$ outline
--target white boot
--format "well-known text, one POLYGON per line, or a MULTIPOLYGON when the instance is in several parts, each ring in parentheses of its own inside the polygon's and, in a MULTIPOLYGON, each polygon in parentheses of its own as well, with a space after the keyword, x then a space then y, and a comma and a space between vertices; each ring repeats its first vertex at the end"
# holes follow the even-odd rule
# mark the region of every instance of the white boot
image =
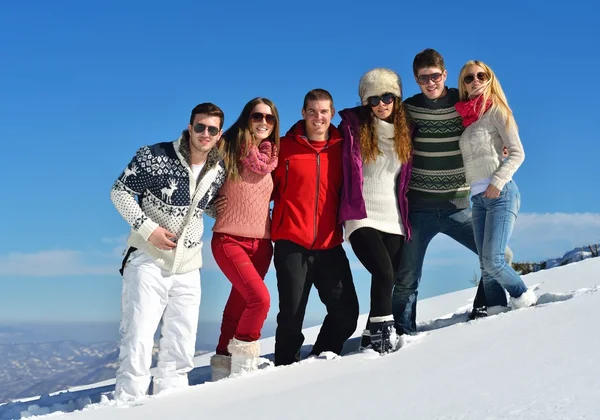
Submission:
POLYGON ((231 372, 231 357, 229 356, 216 354, 211 357, 210 362, 211 369, 212 373, 212 382, 219 381, 217 380, 223 379, 229 376, 231 372))
POLYGON ((246 342, 233 338, 228 345, 228 350, 231 354, 231 374, 235 374, 257 370, 259 361, 260 351, 260 346, 258 341, 246 342))
POLYGON ((529 307, 535 305, 537 302, 537 297, 532 289, 528 287, 527 291, 517 298, 510 297, 511 303, 514 309, 519 309, 529 307))

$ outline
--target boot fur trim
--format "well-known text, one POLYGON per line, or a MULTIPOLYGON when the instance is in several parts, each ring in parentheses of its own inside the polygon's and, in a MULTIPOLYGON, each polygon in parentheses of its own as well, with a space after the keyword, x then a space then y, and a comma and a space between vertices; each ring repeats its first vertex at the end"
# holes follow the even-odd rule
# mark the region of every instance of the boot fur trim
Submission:
POLYGON ((258 358, 260 355, 260 346, 258 341, 248 342, 243 341, 233 338, 229 343, 227 348, 229 352, 233 355, 240 356, 253 357, 258 358))

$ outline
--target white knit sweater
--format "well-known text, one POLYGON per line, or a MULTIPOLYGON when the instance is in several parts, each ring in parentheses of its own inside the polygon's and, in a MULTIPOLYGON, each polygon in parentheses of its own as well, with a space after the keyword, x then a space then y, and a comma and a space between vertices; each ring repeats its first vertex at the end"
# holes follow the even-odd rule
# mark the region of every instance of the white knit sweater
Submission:
POLYGON ((363 198, 366 206, 367 218, 358 220, 349 220, 345 222, 345 234, 347 241, 352 233, 359 228, 370 227, 382 232, 401 235, 406 234, 402 223, 397 196, 397 179, 401 170, 401 165, 394 148, 394 125, 377 119, 378 145, 382 153, 375 161, 368 164, 363 164, 363 198))
POLYGON ((500 190, 509 182, 524 160, 525 155, 517 129, 514 123, 507 129, 505 121, 497 110, 491 108, 475 122, 468 126, 461 136, 459 144, 463 157, 467 182, 471 184, 491 177, 491 184, 500 190), (503 145, 508 148, 508 157, 503 160, 503 145))
POLYGON ((188 163, 189 149, 189 139, 181 137, 173 142, 161 143, 140 148, 126 169, 116 181, 111 190, 111 199, 119 212, 132 228, 126 244, 141 250, 152 258, 158 266, 172 273, 184 273, 199 269, 202 265, 202 250, 203 214, 217 193, 225 179, 224 165, 215 147, 210 153, 197 182, 188 163), (158 225, 176 235, 176 247, 172 250, 160 250, 147 240, 158 225))

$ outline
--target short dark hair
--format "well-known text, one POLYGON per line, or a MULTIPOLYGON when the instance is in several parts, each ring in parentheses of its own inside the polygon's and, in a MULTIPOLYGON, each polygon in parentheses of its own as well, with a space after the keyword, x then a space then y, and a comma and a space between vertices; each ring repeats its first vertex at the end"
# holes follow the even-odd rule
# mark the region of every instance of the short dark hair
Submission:
POLYGON ((190 121, 190 125, 192 125, 197 114, 202 114, 219 117, 221 121, 219 129, 222 129, 224 122, 224 113, 219 107, 212 103, 202 103, 195 106, 191 112, 190 121))
POLYGON ((435 67, 439 68, 444 72, 445 68, 444 60, 441 54, 433 49, 429 48, 422 51, 416 55, 413 61, 413 71, 415 76, 417 76, 420 69, 431 67, 435 67))
POLYGON ((319 88, 315 89, 311 89, 304 97, 303 110, 306 110, 309 101, 329 100, 331 105, 330 106, 332 110, 334 108, 334 104, 332 96, 327 90, 319 88))

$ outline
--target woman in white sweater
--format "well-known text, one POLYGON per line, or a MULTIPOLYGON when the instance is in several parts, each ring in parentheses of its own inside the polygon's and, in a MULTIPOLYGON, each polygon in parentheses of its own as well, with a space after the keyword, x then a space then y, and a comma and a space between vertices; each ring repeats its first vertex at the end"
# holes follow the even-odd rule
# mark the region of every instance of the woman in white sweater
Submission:
POLYGON ((506 296, 502 287, 510 294, 512 306, 516 308, 528 307, 536 303, 537 298, 532 290, 528 290, 518 273, 505 261, 504 252, 512 232, 520 206, 520 192, 512 177, 524 160, 524 152, 513 115, 501 86, 492 69, 483 62, 470 60, 464 65, 459 76, 459 94, 461 102, 456 104, 457 111, 462 116, 465 129, 460 139, 460 147, 463 157, 467 181, 471 186, 471 194, 474 236, 479 256, 483 283, 487 300, 489 306, 506 305, 506 296), (503 148, 508 150, 508 156, 503 158, 503 148))
POLYGON ((344 138, 344 187, 341 198, 340 221, 345 222, 345 233, 357 257, 371 274, 370 311, 368 325, 361 339, 361 347, 369 347, 381 354, 396 351, 401 345, 401 341, 395 330, 392 312, 392 293, 396 272, 400 263, 402 249, 405 239, 410 239, 410 226, 408 220, 408 204, 406 194, 412 166, 411 128, 402 100, 402 90, 400 78, 391 69, 377 68, 364 74, 359 83, 359 94, 362 106, 340 111, 340 130, 344 138))

